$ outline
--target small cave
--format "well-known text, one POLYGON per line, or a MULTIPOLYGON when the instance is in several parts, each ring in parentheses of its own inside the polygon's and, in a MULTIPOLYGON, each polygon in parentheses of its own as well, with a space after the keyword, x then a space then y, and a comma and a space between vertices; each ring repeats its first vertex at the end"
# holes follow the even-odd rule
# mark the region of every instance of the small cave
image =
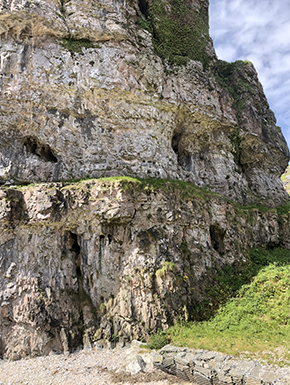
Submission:
POLYGON ((77 278, 77 288, 71 288, 68 292, 76 311, 78 311, 78 316, 74 315, 74 320, 66 334, 69 348, 71 352, 83 347, 84 338, 89 321, 91 327, 96 330, 95 309, 89 294, 89 283, 84 270, 84 261, 85 257, 84 250, 81 249, 80 244, 80 238, 77 234, 70 231, 65 231, 64 238, 64 242, 65 252, 70 255, 71 260, 74 264, 75 274, 75 278, 77 278), (87 284, 87 291, 85 287, 85 281, 87 284))
POLYGON ((69 252, 73 255, 76 272, 78 279, 82 276, 81 269, 81 250, 78 241, 78 235, 69 231, 66 231, 65 234, 64 238, 65 246, 66 251, 69 252))
POLYGON ((190 153, 181 145, 181 141, 182 135, 181 133, 175 133, 172 138, 172 140, 171 145, 173 150, 177 155, 177 159, 178 165, 184 169, 186 171, 192 171, 192 157, 190 153))
POLYGON ((19 191, 11 189, 7 189, 6 192, 6 200, 9 205, 10 208, 8 217, 12 224, 16 225, 15 224, 15 222, 26 220, 28 219, 28 216, 27 209, 22 191, 19 191))
POLYGON ((138 0, 138 4, 140 11, 145 18, 147 19, 149 15, 149 1, 147 0, 138 0))
POLYGON ((212 247, 219 253, 222 254, 224 254, 225 250, 224 243, 224 239, 226 231, 227 230, 222 229, 219 225, 215 223, 216 224, 211 225, 210 228, 210 235, 212 247))
POLYGON ((28 153, 34 154, 46 161, 56 163, 58 162, 57 158, 56 158, 51 149, 48 145, 40 143, 37 139, 31 137, 27 137, 24 142, 24 146, 25 146, 28 153))

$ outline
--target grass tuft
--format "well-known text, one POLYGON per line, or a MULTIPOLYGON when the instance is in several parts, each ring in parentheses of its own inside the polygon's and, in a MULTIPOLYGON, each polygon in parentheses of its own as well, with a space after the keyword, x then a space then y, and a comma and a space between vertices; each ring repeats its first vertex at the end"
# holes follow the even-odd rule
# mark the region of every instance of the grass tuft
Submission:
POLYGON ((96 48, 96 45, 91 41, 87 39, 80 39, 68 38, 64 38, 61 40, 61 44, 63 47, 64 48, 68 50, 73 54, 73 53, 77 53, 81 54, 84 47, 86 49, 92 48, 96 48))
POLYGON ((157 270, 156 272, 156 276, 159 277, 163 277, 169 273, 169 272, 173 272, 173 273, 177 270, 176 266, 173 262, 165 261, 162 264, 162 268, 157 270))

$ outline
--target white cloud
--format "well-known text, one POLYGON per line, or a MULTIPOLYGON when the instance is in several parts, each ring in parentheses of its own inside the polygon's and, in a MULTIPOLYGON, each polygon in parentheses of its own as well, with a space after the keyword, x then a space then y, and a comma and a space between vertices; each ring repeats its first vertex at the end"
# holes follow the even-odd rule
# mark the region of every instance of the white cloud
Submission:
POLYGON ((290 2, 283 0, 262 0, 258 2, 254 0, 210 0, 210 34, 213 39, 217 54, 220 59, 230 61, 234 61, 239 59, 252 61, 256 68, 270 105, 274 111, 287 141, 290 146, 290 46, 289 42, 290 32, 290 24, 289 20, 290 8, 290 2))

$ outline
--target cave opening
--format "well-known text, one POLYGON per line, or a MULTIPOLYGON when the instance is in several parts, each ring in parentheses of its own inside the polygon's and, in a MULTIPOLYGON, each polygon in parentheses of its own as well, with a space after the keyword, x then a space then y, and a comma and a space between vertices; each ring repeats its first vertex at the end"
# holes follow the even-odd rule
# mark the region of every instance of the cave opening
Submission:
POLYGON ((192 157, 190 153, 184 147, 184 146, 181 141, 182 137, 182 133, 175 133, 172 138, 171 145, 171 146, 173 150, 177 155, 177 159, 178 165, 184 169, 186 171, 192 171, 192 157))
POLYGON ((58 161, 56 157, 53 153, 51 149, 48 145, 41 143, 36 139, 32 137, 27 137, 24 142, 24 146, 26 147, 27 152, 36 155, 46 161, 50 162, 57 163, 58 161))
POLYGON ((149 2, 145 0, 138 0, 138 4, 140 11, 145 18, 147 19, 149 15, 149 2))
POLYGON ((64 236, 65 246, 66 250, 72 255, 76 271, 76 275, 78 279, 82 277, 81 268, 81 250, 80 246, 78 242, 78 235, 70 231, 66 231, 64 236))
POLYGON ((218 252, 221 254, 222 254, 225 252, 224 241, 226 230, 222 229, 219 225, 215 223, 210 226, 210 235, 212 247, 218 252))

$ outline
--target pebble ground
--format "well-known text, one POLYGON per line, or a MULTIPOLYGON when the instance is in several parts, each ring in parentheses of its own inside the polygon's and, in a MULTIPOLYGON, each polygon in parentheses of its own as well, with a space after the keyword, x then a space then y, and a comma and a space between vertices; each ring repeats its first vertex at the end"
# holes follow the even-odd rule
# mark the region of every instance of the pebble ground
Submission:
POLYGON ((150 361, 146 367, 145 372, 134 375, 127 373, 125 369, 129 362, 132 358, 126 354, 126 350, 108 349, 103 349, 99 351, 94 350, 86 351, 81 351, 68 355, 64 354, 24 359, 12 362, 0 360, 0 385, 103 385, 118 384, 127 385, 131 384, 140 385, 184 385, 190 383, 180 380, 173 376, 168 375, 154 368, 150 361))

